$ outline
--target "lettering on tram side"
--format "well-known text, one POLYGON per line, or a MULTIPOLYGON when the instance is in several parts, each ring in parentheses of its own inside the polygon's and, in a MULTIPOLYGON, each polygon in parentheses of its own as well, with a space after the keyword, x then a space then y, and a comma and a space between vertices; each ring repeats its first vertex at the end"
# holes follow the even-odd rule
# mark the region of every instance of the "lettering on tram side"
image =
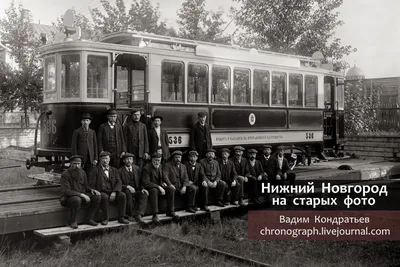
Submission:
POLYGON ((56 134, 57 131, 56 126, 56 120, 54 119, 50 120, 45 120, 43 121, 44 127, 44 132, 48 134, 56 134))

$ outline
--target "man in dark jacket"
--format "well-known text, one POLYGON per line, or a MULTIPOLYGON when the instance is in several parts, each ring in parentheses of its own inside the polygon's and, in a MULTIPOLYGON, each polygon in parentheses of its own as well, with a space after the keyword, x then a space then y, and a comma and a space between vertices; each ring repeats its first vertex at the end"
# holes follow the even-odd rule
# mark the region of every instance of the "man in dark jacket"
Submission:
POLYGON ((188 154, 189 158, 189 162, 186 163, 186 168, 188 173, 189 183, 193 186, 197 187, 198 188, 199 196, 199 204, 201 209, 207 212, 211 212, 207 205, 207 195, 208 191, 207 188, 207 184, 205 174, 202 166, 198 163, 197 164, 198 155, 197 151, 192 150, 188 154))
POLYGON ((190 138, 190 145, 191 149, 197 151, 199 154, 200 159, 204 158, 207 150, 212 148, 212 143, 211 134, 209 126, 206 122, 207 114, 204 112, 199 112, 198 115, 198 119, 199 121, 193 126, 190 138))
POLYGON ((107 114, 108 122, 100 125, 97 136, 98 145, 98 149, 100 152, 106 151, 110 153, 110 165, 118 169, 120 165, 120 159, 126 151, 125 141, 121 125, 117 121, 117 111, 114 109, 110 109, 107 114))
POLYGON ((271 156, 271 152, 272 146, 270 145, 263 145, 263 154, 259 157, 259 161, 261 162, 264 172, 263 176, 263 180, 266 181, 268 180, 268 161, 271 156))
POLYGON ((78 128, 79 129, 74 130, 71 143, 71 155, 78 155, 82 156, 83 168, 88 176, 92 168, 97 164, 98 154, 98 147, 96 135, 95 131, 89 128, 90 123, 93 119, 89 113, 83 113, 81 117, 81 121, 82 127, 78 128))
POLYGON ((119 172, 122 183, 122 190, 126 195, 126 213, 129 221, 133 221, 133 216, 139 224, 143 224, 144 222, 142 219, 146 210, 148 198, 149 193, 144 187, 139 174, 140 172, 139 167, 133 164, 134 159, 134 155, 130 153, 126 153, 123 157, 123 161, 125 165, 120 168, 119 172))
POLYGON ((235 157, 232 158, 233 164, 234 162, 236 172, 238 176, 238 183, 240 184, 239 195, 239 205, 244 206, 245 204, 243 200, 244 196, 244 183, 247 183, 250 176, 249 164, 246 158, 242 157, 243 153, 245 149, 243 147, 239 146, 235 146, 234 149, 235 153, 235 157))
POLYGON ((277 154, 270 157, 268 161, 268 179, 270 183, 276 185, 283 184, 285 179, 286 181, 287 179, 287 173, 289 169, 288 161, 287 160, 284 156, 284 148, 283 146, 279 146, 277 150, 277 154))
POLYGON ((100 164, 91 171, 90 178, 90 185, 101 193, 101 208, 103 216, 103 220, 100 224, 107 225, 109 220, 109 204, 116 204, 117 206, 119 218, 118 222, 125 224, 129 224, 129 221, 125 219, 126 205, 126 195, 122 191, 122 183, 117 169, 109 165, 110 159, 110 152, 102 152, 99 157, 100 159, 100 164))
POLYGON ((152 118, 153 122, 153 126, 155 126, 151 128, 149 132, 149 150, 151 155, 158 152, 158 149, 161 148, 162 154, 165 163, 165 161, 167 161, 170 155, 169 149, 169 145, 168 134, 165 129, 162 128, 161 125, 163 118, 162 116, 155 116, 152 118))
POLYGON ((124 127, 124 135, 126 139, 127 148, 127 152, 133 154, 136 161, 136 165, 142 170, 144 163, 144 161, 149 159, 149 149, 148 134, 147 130, 146 125, 140 122, 141 113, 141 109, 134 108, 131 112, 131 120, 128 120, 124 127))
POLYGON ((248 189, 249 197, 250 201, 258 205, 262 203, 258 200, 259 194, 260 196, 261 188, 262 184, 261 183, 263 178, 264 172, 262 165, 260 161, 256 159, 257 151, 258 150, 253 149, 249 149, 248 151, 250 176, 249 179, 249 185, 248 189))
POLYGON ((181 195, 187 195, 187 204, 186 211, 192 213, 196 213, 196 210, 194 209, 196 196, 198 188, 190 183, 189 180, 186 167, 185 165, 181 163, 182 155, 182 151, 176 150, 171 155, 172 161, 168 162, 165 166, 164 170, 165 174, 164 175, 167 186, 174 186, 176 191, 175 192, 181 195))
MULTIPOLYGON (((223 207, 225 206, 223 202, 223 195, 227 186, 225 182, 221 180, 221 173, 218 161, 215 160, 215 149, 207 149, 206 152, 206 157, 200 161, 200 165, 203 167, 206 179, 207 187, 207 191, 206 196, 208 196, 208 190, 212 191, 214 195, 218 206, 223 207)), ((205 202, 208 203, 208 197, 205 202)))
POLYGON ((89 185, 86 174, 81 168, 82 156, 78 155, 70 156, 70 166, 67 170, 62 173, 61 178, 61 194, 60 201, 61 205, 65 206, 70 208, 70 217, 69 226, 75 229, 78 228, 76 217, 77 211, 83 206, 81 205, 90 204, 89 210, 86 218, 85 223, 94 226, 99 225, 94 221, 94 217, 99 207, 101 199, 99 192, 89 187, 89 185))
POLYGON ((224 195, 224 199, 229 205, 229 194, 230 196, 230 202, 233 206, 238 204, 239 193, 241 184, 238 181, 238 177, 234 164, 231 160, 229 160, 230 151, 228 148, 224 148, 222 149, 221 150, 221 158, 219 162, 221 171, 221 178, 227 185, 224 195))
POLYGON ((159 195, 165 195, 167 199, 167 211, 166 215, 175 219, 179 218, 174 211, 174 206, 175 186, 168 186, 165 181, 163 170, 163 166, 161 165, 161 161, 162 155, 157 153, 152 155, 151 163, 147 164, 143 169, 142 174, 142 179, 145 189, 149 192, 149 196, 150 204, 153 216, 152 221, 158 224, 159 220, 157 213, 158 213, 158 199, 159 195))

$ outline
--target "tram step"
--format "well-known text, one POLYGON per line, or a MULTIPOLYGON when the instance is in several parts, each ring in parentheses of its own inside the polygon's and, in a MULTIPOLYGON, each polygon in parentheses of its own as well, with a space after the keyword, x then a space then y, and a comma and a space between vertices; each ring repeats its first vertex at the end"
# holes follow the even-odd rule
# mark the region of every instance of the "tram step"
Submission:
MULTIPOLYGON (((127 224, 122 224, 117 221, 109 221, 108 225, 103 225, 99 224, 98 226, 92 226, 84 224, 80 225, 77 229, 73 229, 67 226, 54 228, 35 230, 34 233, 39 236, 47 238, 71 234, 104 230, 120 228, 128 226, 127 224)), ((218 212, 235 208, 239 207, 239 205, 226 205, 225 207, 221 207, 212 205, 207 207, 209 207, 211 213, 218 212)), ((176 214, 179 218, 189 217, 208 213, 202 210, 198 210, 195 214, 184 211, 177 211, 176 214)), ((168 217, 164 214, 160 214, 158 215, 160 222, 167 221, 171 221, 172 217, 168 217)), ((152 216, 146 216, 142 218, 146 225, 152 223, 152 216)), ((129 225, 138 225, 138 222, 130 222, 129 225)), ((248 204, 248 200, 244 200, 245 203, 248 204)))
POLYGON ((46 172, 45 173, 39 174, 30 174, 26 176, 31 179, 47 182, 50 183, 60 183, 61 175, 62 174, 46 172))

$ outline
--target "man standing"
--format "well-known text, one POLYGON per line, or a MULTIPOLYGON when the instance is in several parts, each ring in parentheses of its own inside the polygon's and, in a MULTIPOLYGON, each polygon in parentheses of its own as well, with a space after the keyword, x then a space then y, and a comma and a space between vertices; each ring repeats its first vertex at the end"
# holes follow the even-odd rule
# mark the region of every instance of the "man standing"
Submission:
POLYGON ((191 151, 187 154, 189 154, 189 162, 186 163, 187 173, 188 171, 189 182, 192 186, 197 187, 200 196, 199 199, 200 208, 206 212, 210 212, 210 210, 207 205, 208 204, 207 202, 208 192, 206 179, 203 168, 198 162, 197 164, 198 155, 197 151, 191 151))
POLYGON ((229 204, 228 196, 230 195, 231 196, 230 203, 233 205, 237 205, 238 203, 240 187, 241 186, 239 182, 238 181, 238 177, 234 164, 231 160, 229 160, 230 151, 228 148, 225 148, 221 149, 221 160, 219 161, 221 172, 221 177, 223 181, 227 184, 224 195, 224 201, 229 204))
POLYGON ((123 161, 125 165, 119 169, 119 172, 122 183, 122 190, 126 195, 126 213, 129 221, 133 221, 133 216, 137 222, 141 224, 145 222, 142 219, 146 210, 148 198, 149 193, 144 187, 139 174, 140 172, 139 167, 133 164, 134 155, 130 153, 126 153, 123 157, 123 161))
POLYGON ((131 112, 131 121, 128 121, 124 127, 124 135, 126 139, 127 148, 127 152, 133 154, 136 161, 136 165, 142 170, 144 164, 144 160, 149 159, 149 146, 147 129, 145 125, 140 122, 141 113, 141 109, 134 108, 131 112))
POLYGON ((206 123, 207 114, 204 112, 199 112, 198 115, 198 119, 199 121, 193 126, 190 139, 190 146, 192 150, 198 151, 199 155, 201 159, 205 156, 207 149, 211 149, 212 147, 212 142, 210 130, 209 126, 206 123))
POLYGON ((107 115, 108 122, 100 125, 97 138, 98 144, 98 148, 100 153, 105 151, 110 152, 110 165, 118 169, 120 165, 120 158, 126 152, 126 148, 125 143, 122 127, 117 121, 117 111, 114 109, 109 109, 107 115))
POLYGON ((90 185, 101 193, 101 208, 103 216, 103 221, 100 223, 103 225, 107 225, 109 220, 109 207, 110 203, 117 205, 119 218, 118 222, 125 224, 129 224, 129 221, 125 219, 126 205, 126 195, 122 191, 122 183, 117 169, 109 165, 110 161, 110 152, 102 152, 99 157, 100 159, 100 164, 92 170, 90 177, 90 185))
POLYGON ((164 175, 167 186, 173 186, 177 192, 181 195, 185 195, 186 193, 187 199, 187 204, 186 211, 192 213, 196 213, 196 210, 194 209, 196 196, 198 188, 195 186, 189 183, 189 180, 186 167, 185 165, 181 163, 182 155, 182 151, 176 150, 171 155, 172 161, 166 164, 164 169, 165 173, 164 175))
POLYGON ((250 200, 254 203, 258 205, 262 203, 258 200, 258 198, 262 186, 261 182, 263 178, 264 172, 262 165, 260 161, 256 159, 257 150, 253 149, 249 149, 248 151, 249 161, 250 178, 249 179, 249 192, 248 190, 250 200))
POLYGON ((89 113, 83 113, 81 117, 81 121, 82 127, 78 128, 79 129, 74 130, 71 143, 71 155, 78 155, 82 156, 83 168, 88 176, 91 171, 92 167, 96 166, 98 157, 98 147, 96 135, 95 131, 89 128, 90 123, 93 119, 89 113))
POLYGON ((240 184, 239 197, 239 205, 244 206, 245 204, 243 200, 244 196, 244 183, 247 182, 250 177, 249 163, 248 163, 247 159, 242 157, 244 149, 244 148, 240 146, 235 146, 234 149, 235 153, 235 157, 232 160, 235 166, 236 173, 238 174, 238 183, 240 184))
POLYGON ((170 155, 169 150, 169 144, 168 135, 166 131, 161 126, 161 125, 163 118, 162 116, 155 116, 152 118, 153 122, 153 126, 155 126, 151 128, 149 132, 149 150, 151 155, 158 152, 158 149, 161 149, 164 162, 165 160, 166 162, 170 155))
POLYGON ((158 195, 166 195, 167 201, 167 211, 166 215, 175 219, 179 218, 174 211, 174 206, 175 186, 168 186, 165 182, 163 170, 163 166, 161 165, 161 161, 162 155, 157 153, 152 155, 151 163, 146 165, 143 169, 142 174, 142 178, 143 184, 145 188, 149 193, 150 204, 153 215, 152 219, 154 223, 159 223, 159 219, 157 215, 158 211, 158 195))
POLYGON ((200 165, 203 167, 206 178, 207 186, 206 188, 207 192, 204 196, 207 196, 206 202, 208 205, 208 190, 211 190, 215 197, 215 200, 218 206, 223 207, 225 206, 223 202, 223 195, 227 185, 224 181, 221 180, 221 172, 219 167, 219 163, 215 159, 215 149, 207 149, 206 152, 206 157, 200 161, 200 165))
POLYGON ((94 221, 94 217, 99 207, 101 199, 100 193, 89 186, 86 174, 81 168, 82 159, 83 157, 79 155, 74 155, 69 158, 70 162, 70 167, 61 174, 61 194, 60 201, 61 205, 70 208, 70 217, 69 226, 74 229, 78 228, 76 217, 77 211, 85 204, 90 204, 85 223, 94 226, 99 225, 94 221))

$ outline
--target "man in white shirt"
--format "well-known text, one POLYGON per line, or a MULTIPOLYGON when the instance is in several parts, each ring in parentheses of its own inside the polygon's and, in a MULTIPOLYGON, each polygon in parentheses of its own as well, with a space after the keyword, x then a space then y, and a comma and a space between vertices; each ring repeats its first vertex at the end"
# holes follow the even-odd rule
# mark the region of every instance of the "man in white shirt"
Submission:
POLYGON ((168 134, 161 126, 163 120, 163 116, 155 116, 151 119, 153 120, 153 124, 154 126, 149 131, 149 148, 150 154, 153 154, 159 152, 159 147, 162 152, 162 157, 165 162, 169 157, 170 156, 169 147, 169 140, 168 134))

